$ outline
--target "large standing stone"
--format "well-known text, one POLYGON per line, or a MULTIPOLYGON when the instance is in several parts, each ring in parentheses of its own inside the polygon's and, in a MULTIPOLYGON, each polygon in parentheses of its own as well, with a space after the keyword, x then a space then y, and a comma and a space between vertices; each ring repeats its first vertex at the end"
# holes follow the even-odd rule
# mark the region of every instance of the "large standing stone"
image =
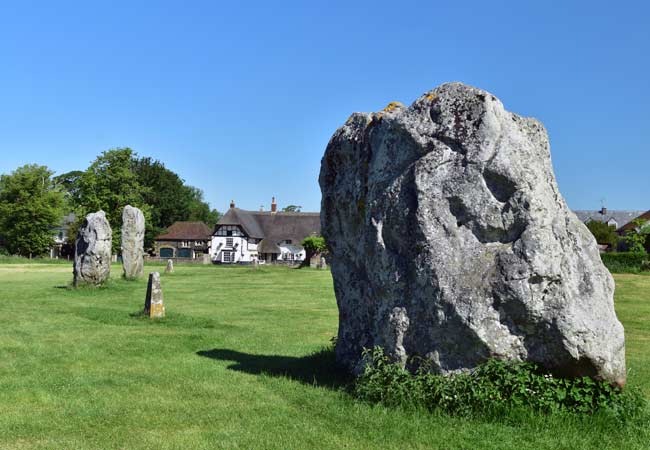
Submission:
POLYGON ((547 135, 542 123, 507 112, 499 100, 486 91, 451 82, 422 95, 408 108, 393 102, 381 113, 354 113, 332 137, 322 161, 320 184, 323 193, 321 218, 323 234, 331 250, 331 264, 340 317, 336 358, 352 370, 358 370, 362 349, 380 345, 396 360, 406 365, 412 355, 428 359, 435 371, 447 374, 470 369, 489 358, 534 361, 563 376, 587 375, 622 385, 626 380, 623 327, 615 316, 613 301, 614 281, 600 260, 594 237, 568 208, 558 189, 552 169, 547 135))
POLYGON ((99 211, 87 215, 83 223, 79 229, 75 245, 75 255, 73 265, 74 285, 77 286, 81 283, 86 283, 94 285, 98 285, 104 282, 110 275, 112 232, 110 225, 103 211, 99 211))
POLYGON ((174 260, 168 259, 166 264, 165 273, 172 273, 174 272, 174 268, 173 261, 174 260))
POLYGON ((142 276, 144 269, 143 265, 144 249, 145 220, 142 211, 138 208, 128 205, 123 209, 122 218, 121 241, 123 272, 124 277, 128 279, 136 279, 142 276))
POLYGON ((160 274, 157 272, 153 272, 149 276, 144 310, 145 314, 152 318, 161 318, 165 316, 165 310, 163 302, 163 296, 160 281, 160 274))

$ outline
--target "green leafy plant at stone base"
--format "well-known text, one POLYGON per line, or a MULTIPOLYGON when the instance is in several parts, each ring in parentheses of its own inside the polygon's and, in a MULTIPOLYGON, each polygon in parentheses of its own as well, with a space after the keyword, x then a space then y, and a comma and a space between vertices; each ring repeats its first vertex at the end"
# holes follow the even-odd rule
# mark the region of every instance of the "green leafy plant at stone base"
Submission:
POLYGON ((587 377, 575 378, 557 378, 533 363, 523 362, 509 362, 492 359, 477 367, 473 372, 447 376, 437 375, 430 372, 430 366, 425 363, 414 374, 389 360, 380 347, 363 352, 366 363, 364 371, 355 383, 354 394, 358 399, 386 405, 437 411, 460 416, 499 416, 518 409, 527 409, 543 413, 565 412, 583 414, 592 414, 598 411, 606 411, 622 422, 639 416, 645 408, 645 400, 640 392, 633 390, 623 391, 604 382, 587 377))

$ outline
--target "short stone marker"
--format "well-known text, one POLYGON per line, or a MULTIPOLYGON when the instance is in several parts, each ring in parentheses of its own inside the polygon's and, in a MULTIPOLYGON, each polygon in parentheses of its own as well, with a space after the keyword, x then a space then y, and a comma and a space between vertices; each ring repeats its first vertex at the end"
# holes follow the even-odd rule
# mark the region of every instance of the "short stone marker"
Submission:
POLYGON ((160 281, 160 275, 158 272, 154 272, 149 275, 148 284, 144 309, 144 313, 151 318, 163 318, 165 315, 165 310, 163 302, 163 296, 160 281))
POLYGON ((143 261, 144 251, 143 247, 145 231, 145 220, 142 211, 138 208, 128 205, 123 208, 122 218, 121 247, 122 252, 123 274, 124 278, 129 279, 136 279, 142 276, 144 272, 143 261))
POLYGON ((173 273, 174 271, 174 269, 173 260, 169 259, 168 258, 167 263, 165 270, 165 273, 173 273))
POLYGON ((93 285, 99 285, 108 279, 110 272, 112 237, 112 231, 104 211, 100 211, 88 214, 78 231, 77 238, 75 244, 75 252, 73 266, 74 284, 75 288, 80 283, 85 283, 93 285))

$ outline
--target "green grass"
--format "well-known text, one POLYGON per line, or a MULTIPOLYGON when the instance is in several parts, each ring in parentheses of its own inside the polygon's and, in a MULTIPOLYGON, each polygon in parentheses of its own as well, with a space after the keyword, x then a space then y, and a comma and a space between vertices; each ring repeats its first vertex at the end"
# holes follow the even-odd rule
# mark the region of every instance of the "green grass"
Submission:
MULTIPOLYGON (((71 264, 0 264, 0 449, 111 449, 318 448, 563 449, 596 448, 600 449, 649 448, 650 426, 648 422, 621 427, 601 417, 545 416, 521 413, 498 422, 463 419, 358 403, 342 388, 346 380, 334 370, 332 352, 322 351, 337 330, 337 313, 330 274, 326 271, 263 267, 254 272, 251 268, 177 265, 175 274, 161 276, 168 317, 155 322, 140 316, 146 288, 145 280, 130 282, 119 279, 120 267, 113 265, 114 279, 104 288, 67 289, 71 276, 71 264)), ((626 328, 629 385, 640 387, 650 398, 650 275, 617 275, 616 307, 626 328)), ((148 265, 147 271, 162 269, 148 265)))

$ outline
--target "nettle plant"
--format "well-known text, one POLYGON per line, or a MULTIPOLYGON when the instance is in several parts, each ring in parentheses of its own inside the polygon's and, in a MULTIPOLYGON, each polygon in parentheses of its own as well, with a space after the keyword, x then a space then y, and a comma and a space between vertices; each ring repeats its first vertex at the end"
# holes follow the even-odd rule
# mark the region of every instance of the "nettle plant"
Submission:
POLYGON ((526 362, 510 362, 492 359, 477 367, 474 371, 450 376, 431 374, 430 366, 423 362, 415 374, 391 362, 380 347, 364 351, 365 369, 354 385, 354 394, 360 400, 392 406, 441 411, 452 415, 469 416, 478 415, 482 416, 499 415, 514 409, 525 408, 544 413, 567 412, 583 414, 591 414, 600 410, 608 410, 622 421, 638 415, 645 409, 645 401, 640 392, 627 389, 624 393, 621 389, 588 377, 574 378, 558 378, 545 371, 538 365, 526 362))

